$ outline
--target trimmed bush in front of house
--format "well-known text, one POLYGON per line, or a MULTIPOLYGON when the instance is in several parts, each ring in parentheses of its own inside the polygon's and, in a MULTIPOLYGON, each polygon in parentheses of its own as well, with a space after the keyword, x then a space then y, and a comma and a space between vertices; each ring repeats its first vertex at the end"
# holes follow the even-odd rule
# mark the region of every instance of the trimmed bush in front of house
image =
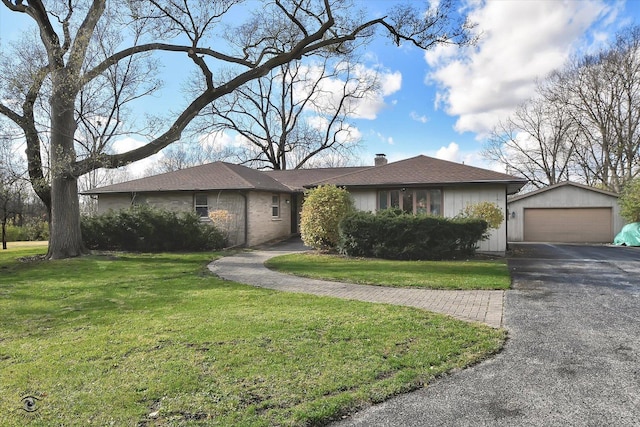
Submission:
POLYGON ((469 204, 467 205, 458 216, 458 218, 472 218, 485 220, 488 225, 488 229, 498 229, 504 220, 504 216, 502 211, 496 203, 485 201, 469 204))
POLYGON ((199 215, 192 212, 182 212, 178 213, 142 205, 119 210, 110 211, 102 215, 90 217, 83 217, 81 223, 83 239, 88 249, 113 250, 119 250, 143 252, 218 250, 224 247, 226 243, 223 234, 212 224, 202 223, 199 215))
POLYGON ((345 255, 357 257, 368 257, 399 260, 435 260, 463 258, 474 255, 478 244, 486 235, 488 224, 484 220, 472 218, 460 218, 454 219, 432 216, 407 214, 398 210, 390 209, 375 214, 367 212, 356 212, 345 217, 340 224, 340 236, 339 251, 345 255))
POLYGON ((336 248, 339 242, 339 223, 344 217, 354 210, 354 205, 350 194, 346 189, 337 187, 334 185, 322 185, 306 192, 301 214, 300 227, 302 241, 306 245, 315 249, 326 250, 331 250, 336 248))

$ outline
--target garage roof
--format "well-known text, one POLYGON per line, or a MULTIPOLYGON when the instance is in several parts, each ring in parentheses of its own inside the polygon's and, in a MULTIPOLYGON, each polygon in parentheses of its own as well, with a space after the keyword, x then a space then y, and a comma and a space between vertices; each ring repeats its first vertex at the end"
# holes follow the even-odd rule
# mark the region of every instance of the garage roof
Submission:
POLYGON ((509 198, 508 202, 513 202, 537 195, 562 187, 566 186, 570 186, 598 193, 617 198, 619 197, 619 194, 605 190, 600 189, 596 188, 586 185, 574 182, 568 181, 563 182, 559 183, 542 188, 528 193, 516 196, 509 198))

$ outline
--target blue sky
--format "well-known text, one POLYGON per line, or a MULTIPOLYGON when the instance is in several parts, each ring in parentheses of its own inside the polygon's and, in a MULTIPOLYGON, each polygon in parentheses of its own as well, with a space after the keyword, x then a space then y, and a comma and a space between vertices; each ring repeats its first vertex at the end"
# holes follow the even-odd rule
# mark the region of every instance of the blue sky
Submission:
POLYGON ((482 31, 483 35, 478 45, 471 49, 438 49, 425 53, 412 48, 393 51, 386 46, 376 47, 378 58, 392 71, 399 71, 402 76, 402 85, 400 90, 386 98, 388 108, 381 111, 376 119, 368 123, 357 122, 365 138, 369 156, 376 152, 386 153, 391 160, 419 154, 423 154, 484 167, 492 167, 479 155, 486 135, 497 121, 505 118, 521 103, 532 95, 536 80, 561 67, 571 55, 594 51, 607 46, 620 29, 631 24, 640 24, 640 1, 534 0, 491 0, 469 2, 471 17, 482 31))
MULTIPOLYGON (((640 24, 640 1, 567 0, 464 0, 465 7, 482 32, 479 44, 472 48, 444 47, 425 52, 410 46, 395 47, 382 37, 366 50, 367 61, 378 66, 385 89, 384 96, 366 108, 368 119, 353 119, 354 124, 364 141, 360 155, 363 164, 372 164, 375 153, 385 153, 391 161, 422 154, 482 167, 492 167, 480 154, 485 136, 498 121, 505 118, 521 103, 533 94, 535 80, 562 66, 571 55, 594 51, 607 45, 621 28, 631 24, 640 24)), ((0 6, 0 43, 14 39, 29 21, 17 19, 0 6)), ((365 3, 374 13, 376 8, 384 10, 388 0, 370 0, 365 3)), ((118 151, 130 148, 143 142, 127 139, 115 147, 118 151)), ((165 81, 173 82, 172 68, 168 65, 165 81)), ((161 97, 153 100, 154 108, 164 108, 161 97)), ((134 168, 141 172, 149 162, 142 162, 134 168)), ((171 85, 163 92, 170 93, 171 85)))

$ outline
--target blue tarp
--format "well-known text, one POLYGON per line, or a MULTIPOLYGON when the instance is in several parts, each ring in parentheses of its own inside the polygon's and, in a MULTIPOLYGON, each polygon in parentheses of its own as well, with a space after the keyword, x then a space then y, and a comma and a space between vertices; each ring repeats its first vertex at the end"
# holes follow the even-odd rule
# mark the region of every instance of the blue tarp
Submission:
POLYGON ((640 222, 636 222, 625 225, 615 238, 613 243, 615 245, 640 246, 640 222))

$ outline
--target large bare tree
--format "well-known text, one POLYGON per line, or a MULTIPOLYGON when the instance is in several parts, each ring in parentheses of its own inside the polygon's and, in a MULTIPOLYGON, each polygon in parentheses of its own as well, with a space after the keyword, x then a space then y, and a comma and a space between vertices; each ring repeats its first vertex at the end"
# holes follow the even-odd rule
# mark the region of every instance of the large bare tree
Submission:
POLYGON ((292 61, 273 70, 267 75, 244 85, 229 95, 221 98, 212 104, 211 114, 203 116, 213 130, 237 133, 242 141, 233 150, 238 162, 259 168, 265 168, 277 170, 296 169, 308 166, 311 160, 326 156, 348 159, 352 157, 361 139, 349 119, 358 115, 358 105, 368 97, 375 97, 379 89, 378 73, 373 70, 367 70, 349 56, 336 59, 328 55, 314 62, 292 61))
MULTIPOLYGON (((1 0, 6 10, 28 16, 37 27, 38 40, 30 42, 29 51, 42 53, 42 61, 36 57, 26 74, 2 77, 4 84, 0 112, 21 129, 26 141, 30 180, 35 190, 50 210, 50 237, 48 258, 75 257, 86 252, 81 237, 77 181, 79 177, 97 168, 116 168, 152 155, 180 139, 186 128, 206 106, 253 80, 267 75, 273 70, 296 59, 330 51, 336 55, 361 39, 373 36, 376 28, 382 29, 398 44, 408 42, 425 49, 441 43, 469 43, 469 26, 459 14, 456 2, 444 0, 431 7, 390 3, 389 14, 368 18, 363 14, 355 14, 350 1, 320 0, 275 0, 245 3, 240 0, 70 0, 46 3, 41 0, 1 0), (78 110, 88 87, 115 72, 140 67, 130 78, 146 75, 154 64, 145 62, 155 53, 174 56, 174 61, 186 60, 184 70, 196 70, 204 83, 202 90, 177 106, 172 118, 163 120, 146 145, 119 153, 112 152, 99 136, 108 131, 98 117, 81 117, 78 110), (95 124, 94 141, 78 135, 79 123, 95 124), (86 149, 86 156, 78 156, 79 140, 97 149, 86 149), (218 77, 222 69, 234 69, 233 74, 222 82, 218 77), (48 140, 48 158, 43 157, 44 141, 48 140), (245 15, 245 21, 236 27, 231 25, 245 15), (44 105, 47 113, 37 112, 44 105)), ((99 97, 108 100, 118 96, 133 99, 154 89, 143 79, 131 93, 119 93, 120 84, 100 85, 109 95, 99 97)), ((119 119, 113 122, 116 129, 123 125, 119 119)))

